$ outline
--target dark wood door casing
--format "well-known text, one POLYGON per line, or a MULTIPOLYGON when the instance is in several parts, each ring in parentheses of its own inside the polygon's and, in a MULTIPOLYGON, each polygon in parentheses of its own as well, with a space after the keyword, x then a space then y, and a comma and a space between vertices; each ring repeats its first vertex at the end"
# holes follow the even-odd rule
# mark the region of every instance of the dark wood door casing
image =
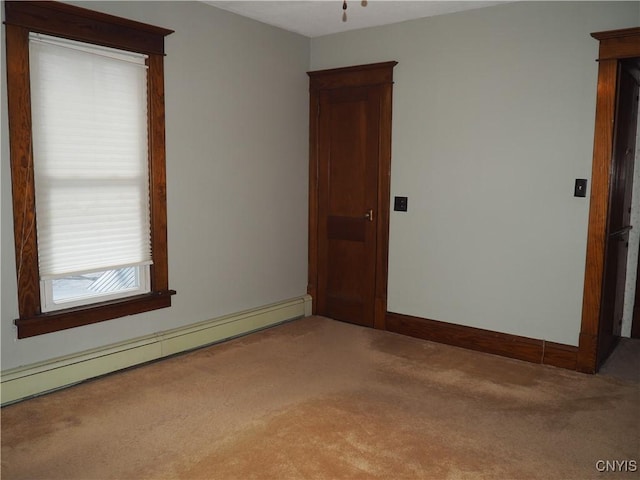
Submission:
POLYGON ((616 93, 618 81, 619 61, 627 58, 640 57, 640 27, 620 30, 594 33, 591 35, 600 42, 598 64, 598 77, 592 171, 590 204, 581 329, 579 340, 577 370, 587 373, 594 373, 597 369, 599 324, 603 298, 604 268, 610 200, 610 181, 611 177, 616 93))
MULTIPOLYGON (((327 274, 319 260, 325 254, 327 246, 319 241, 319 235, 356 236, 373 249, 371 270, 373 281, 373 296, 368 299, 374 327, 384 329, 387 303, 387 289, 391 148, 391 117, 393 68, 398 62, 385 62, 375 64, 308 72, 310 79, 310 128, 309 195, 309 249, 308 292, 313 298, 313 314, 318 313, 319 295, 326 284, 326 277, 319 282, 320 277, 327 274), (329 215, 330 220, 320 222, 320 217, 327 219, 327 197, 320 185, 326 186, 328 172, 321 164, 323 141, 321 129, 326 127, 327 116, 321 116, 319 111, 329 105, 334 111, 334 117, 343 114, 360 125, 355 128, 377 128, 377 145, 369 145, 363 150, 377 153, 377 162, 364 168, 363 172, 369 179, 369 185, 374 184, 375 192, 360 192, 365 203, 360 202, 354 208, 373 211, 376 221, 370 222, 364 216, 367 211, 351 212, 341 205, 337 211, 344 211, 343 215, 329 215), (365 112, 360 110, 370 103, 371 97, 375 97, 376 112, 365 112), (374 113, 375 121, 364 121, 362 115, 374 113), (367 202, 376 204, 362 208, 367 202)), ((346 132, 355 125, 342 124, 346 132)))

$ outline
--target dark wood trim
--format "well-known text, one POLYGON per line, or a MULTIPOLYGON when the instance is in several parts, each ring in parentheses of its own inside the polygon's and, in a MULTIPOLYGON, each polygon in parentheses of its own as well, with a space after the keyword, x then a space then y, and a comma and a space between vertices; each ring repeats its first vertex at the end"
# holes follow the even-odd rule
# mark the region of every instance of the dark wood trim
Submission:
POLYGON ((6 24, 6 53, 7 75, 8 112, 10 138, 10 154, 13 200, 15 256, 18 287, 18 305, 21 316, 31 317, 40 313, 40 299, 37 239, 36 232, 34 177, 31 137, 32 126, 31 115, 30 81, 28 49, 28 29, 6 24))
POLYGON ((609 202, 611 158, 613 139, 613 126, 615 109, 615 96, 617 77, 617 62, 613 60, 606 60, 599 63, 598 84, 598 96, 596 104, 596 113, 594 149, 593 154, 590 204, 583 302, 578 368, 587 373, 594 373, 596 369, 597 341, 602 301, 607 222, 609 202))
POLYGON ((640 49, 640 28, 629 28, 618 30, 592 33, 591 36, 600 41, 598 61, 609 59, 619 59, 637 57, 640 49))
POLYGON ((5 1, 5 24, 20 26, 35 32, 57 36, 79 41, 148 54, 164 54, 164 37, 174 32, 167 29, 146 24, 62 3, 42 1, 5 1))
MULTIPOLYGON (((376 285, 374 312, 374 328, 386 329, 387 296, 388 280, 389 225, 390 221, 390 196, 392 121, 392 88, 385 88, 382 93, 381 104, 381 114, 380 141, 379 145, 380 159, 378 167, 378 203, 377 207, 378 217, 377 230, 376 285)), ((397 62, 389 62, 386 67, 390 73, 397 62)))
POLYGON ((141 313, 171 306, 171 296, 175 294, 175 290, 159 291, 132 297, 126 299, 94 304, 89 307, 83 307, 73 308, 58 312, 50 312, 30 318, 21 318, 14 321, 18 328, 18 335, 20 339, 77 327, 125 316, 141 313))
POLYGON ((163 57, 159 55, 149 55, 147 60, 148 70, 149 140, 149 161, 151 233, 152 250, 154 262, 151 266, 151 291, 165 291, 169 289, 168 278, 167 214, 166 181, 165 109, 164 100, 164 80, 163 57))
POLYGON ((590 207, 588 229, 582 317, 577 363, 577 370, 593 374, 597 369, 597 350, 603 287, 607 224, 613 144, 613 132, 619 59, 633 57, 640 57, 640 27, 592 34, 600 43, 593 154, 590 207))
POLYGON ((356 66, 338 68, 309 72, 310 82, 310 92, 316 92, 322 90, 362 86, 369 86, 379 84, 393 84, 393 68, 399 63, 395 61, 386 62, 356 66), (340 73, 339 77, 335 76, 340 73))
POLYGON ((317 312, 318 272, 318 226, 319 167, 318 138, 320 99, 318 90, 311 90, 310 95, 309 122, 310 127, 309 134, 309 200, 308 211, 308 279, 307 292, 314 300, 312 303, 312 312, 315 316, 317 312))
POLYGON ((465 326, 452 324, 423 318, 389 312, 387 312, 386 327, 389 331, 427 340, 473 350, 540 364, 544 364, 574 370, 576 366, 577 347, 514 335, 465 326))
POLYGON ((528 338, 490 331, 472 327, 457 325, 439 321, 388 312, 387 317, 387 330, 423 339, 469 349, 518 359, 541 364, 543 351, 541 342, 528 338))
MULTIPOLYGON (((317 300, 318 258, 318 146, 318 115, 321 90, 378 85, 383 86, 380 107, 381 125, 379 147, 380 154, 378 169, 378 211, 375 292, 374 307, 374 328, 384 329, 386 320, 388 268, 390 198, 392 90, 393 78, 393 69, 399 62, 387 62, 307 72, 310 79, 310 98, 309 121, 310 126, 309 145, 309 217, 308 278, 307 293, 317 300)), ((313 302, 313 313, 316 314, 316 302, 313 302)))
POLYGON ((18 339, 170 306, 173 291, 168 288, 166 177, 163 60, 164 36, 173 31, 54 2, 17 2, 9 1, 5 3, 6 14, 7 85, 15 248, 19 317, 15 322, 18 328, 18 339), (135 297, 43 314, 41 308, 33 169, 28 35, 31 30, 64 37, 148 54, 149 130, 149 161, 152 251, 154 263, 150 270, 152 292, 135 297))
MULTIPOLYGON (((581 332, 579 336, 579 345, 578 350, 577 365, 576 369, 584 373, 589 373, 591 374, 596 373, 598 342, 598 335, 587 332, 581 332)), ((583 309, 583 320, 585 315, 583 309)))
POLYGON ((612 30, 596 32, 591 33, 592 37, 600 41, 625 39, 627 37, 635 37, 640 35, 640 27, 633 27, 622 29, 612 30))
POLYGON ((577 359, 578 347, 546 341, 542 341, 544 349, 543 354, 543 358, 541 363, 570 370, 576 370, 577 364, 577 359))

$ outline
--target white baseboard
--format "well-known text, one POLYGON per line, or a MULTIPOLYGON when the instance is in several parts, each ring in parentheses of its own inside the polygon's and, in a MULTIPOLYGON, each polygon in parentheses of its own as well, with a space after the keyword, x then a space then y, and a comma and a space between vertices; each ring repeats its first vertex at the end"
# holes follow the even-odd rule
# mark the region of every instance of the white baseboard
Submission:
POLYGON ((184 327, 147 336, 27 366, 1 372, 1 401, 3 405, 67 386, 122 369, 215 343, 293 319, 311 315, 312 299, 308 294, 301 297, 213 319, 184 327))

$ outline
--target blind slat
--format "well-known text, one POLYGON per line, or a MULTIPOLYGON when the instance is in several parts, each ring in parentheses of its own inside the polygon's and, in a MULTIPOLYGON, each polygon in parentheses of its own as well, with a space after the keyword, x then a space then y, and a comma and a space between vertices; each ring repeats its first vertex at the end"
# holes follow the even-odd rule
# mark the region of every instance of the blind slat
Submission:
POLYGON ((108 270, 115 267, 147 264, 151 262, 147 136, 147 81, 143 58, 133 58, 125 52, 107 52, 92 45, 66 41, 58 42, 32 38, 30 42, 30 56, 34 165, 40 277, 45 279, 91 271, 108 270))

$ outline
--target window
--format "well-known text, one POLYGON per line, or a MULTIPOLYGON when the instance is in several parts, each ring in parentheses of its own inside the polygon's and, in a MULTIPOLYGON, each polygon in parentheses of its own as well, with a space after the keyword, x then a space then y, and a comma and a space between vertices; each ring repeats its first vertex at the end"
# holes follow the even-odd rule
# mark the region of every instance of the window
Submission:
POLYGON ((16 320, 19 339, 169 306, 173 291, 168 289, 166 229, 163 64, 164 37, 172 31, 53 2, 5 2, 12 187, 20 318, 16 320))
POLYGON ((146 56, 32 33, 29 38, 29 47, 33 153, 41 302, 42 312, 56 310, 149 292, 148 271, 151 262, 149 214, 146 56))

